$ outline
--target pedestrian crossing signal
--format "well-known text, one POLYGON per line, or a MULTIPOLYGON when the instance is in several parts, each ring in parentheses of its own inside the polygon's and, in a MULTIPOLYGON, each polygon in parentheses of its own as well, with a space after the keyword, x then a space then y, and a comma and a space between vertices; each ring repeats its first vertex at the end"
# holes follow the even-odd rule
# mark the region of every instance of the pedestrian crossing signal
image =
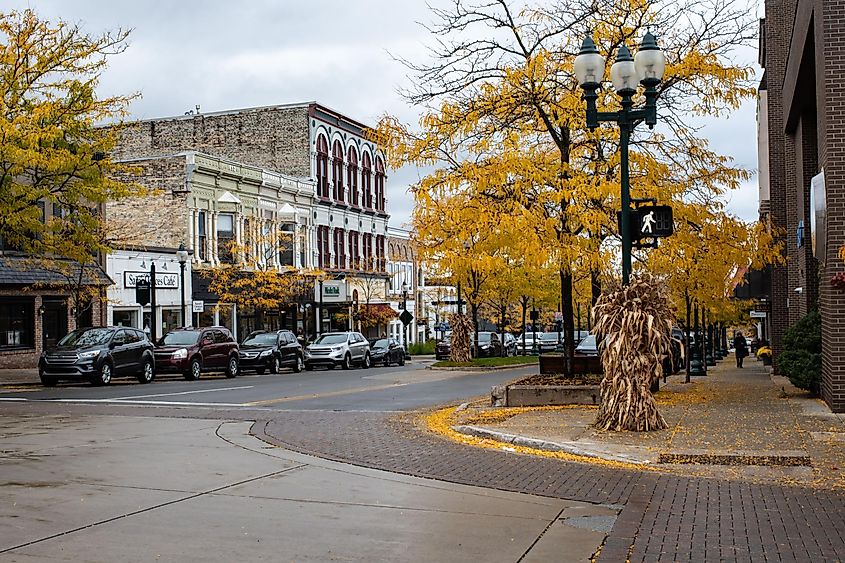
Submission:
POLYGON ((631 222, 632 240, 637 241, 646 238, 664 237, 672 235, 674 230, 674 226, 673 215, 671 206, 665 205, 655 206, 642 206, 631 210, 631 222))

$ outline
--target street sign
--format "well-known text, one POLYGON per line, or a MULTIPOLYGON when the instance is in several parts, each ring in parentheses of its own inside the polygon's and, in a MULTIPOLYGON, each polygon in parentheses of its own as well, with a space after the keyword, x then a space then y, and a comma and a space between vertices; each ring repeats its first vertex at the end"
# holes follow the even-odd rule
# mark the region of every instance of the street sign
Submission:
POLYGON ((750 317, 753 318, 760 319, 764 319, 767 317, 767 313, 762 311, 750 311, 750 317))
POLYGON ((197 313, 202 313, 204 310, 204 301, 202 300, 194 300, 192 303, 192 312, 197 313))
POLYGON ((407 327, 413 320, 413 318, 414 318, 412 314, 406 310, 404 310, 402 314, 399 317, 400 321, 404 324, 403 325, 407 327))
POLYGON ((135 298, 137 303, 142 306, 149 304, 150 300, 150 284, 148 279, 140 278, 136 280, 135 291, 135 298))

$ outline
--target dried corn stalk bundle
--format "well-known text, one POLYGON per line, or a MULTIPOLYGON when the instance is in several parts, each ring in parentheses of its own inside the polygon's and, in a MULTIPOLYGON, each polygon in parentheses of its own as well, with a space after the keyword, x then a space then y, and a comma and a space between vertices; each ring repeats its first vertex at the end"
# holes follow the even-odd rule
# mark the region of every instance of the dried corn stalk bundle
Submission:
POLYGON ((633 278, 627 287, 617 288, 601 296, 594 307, 595 329, 605 376, 601 383, 602 398, 595 424, 601 430, 614 430, 646 431, 666 428, 666 422, 658 411, 650 387, 662 374, 662 358, 671 352, 671 332, 674 316, 664 284, 648 275, 633 278))
POLYGON ((457 362, 467 362, 471 360, 471 335, 474 329, 471 319, 467 315, 459 314, 454 314, 450 316, 449 321, 452 332, 450 350, 450 361, 457 362))

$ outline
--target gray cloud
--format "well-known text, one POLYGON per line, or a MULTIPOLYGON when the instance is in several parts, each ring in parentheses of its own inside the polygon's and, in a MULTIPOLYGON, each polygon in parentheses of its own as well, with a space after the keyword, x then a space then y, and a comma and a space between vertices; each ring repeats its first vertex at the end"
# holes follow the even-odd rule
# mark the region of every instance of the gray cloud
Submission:
MULTIPOLYGON (((393 53, 414 61, 426 57, 425 45, 432 43, 427 31, 416 22, 432 20, 424 1, 369 0, 365 2, 252 0, 235 4, 225 0, 153 0, 130 2, 107 0, 44 0, 25 2, 0 0, 0 12, 32 7, 44 18, 79 22, 90 34, 117 28, 133 28, 129 49, 112 61, 101 82, 101 95, 138 91, 144 96, 131 107, 132 117, 144 118, 179 115, 199 104, 205 112, 313 100, 371 125, 386 112, 415 125, 419 110, 409 106, 396 91, 408 83, 405 68, 388 54, 393 53)), ((706 129, 716 151, 733 156, 740 165, 756 169, 754 105, 747 105, 729 119, 711 120, 706 129)), ((407 187, 419 178, 420 171, 407 167, 392 172, 387 184, 392 225, 401 226, 408 224, 413 202, 407 187)), ((746 220, 756 218, 756 186, 750 184, 731 196, 730 210, 746 220)))

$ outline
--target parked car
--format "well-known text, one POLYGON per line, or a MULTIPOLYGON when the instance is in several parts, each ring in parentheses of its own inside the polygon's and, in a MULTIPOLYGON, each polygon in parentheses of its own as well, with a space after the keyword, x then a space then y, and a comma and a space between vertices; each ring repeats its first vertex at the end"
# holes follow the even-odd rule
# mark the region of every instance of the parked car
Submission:
POLYGON ((438 360, 448 360, 450 356, 451 348, 451 334, 444 336, 444 338, 436 343, 435 348, 435 358, 438 360))
POLYGON ((305 348, 305 370, 311 370, 316 366, 324 366, 334 368, 339 365, 348 370, 356 363, 365 368, 369 368, 371 364, 371 356, 369 342, 359 332, 333 332, 322 334, 311 344, 305 348))
POLYGON ((301 345, 293 333, 288 330, 280 330, 276 331, 256 331, 249 334, 239 346, 239 372, 254 371, 260 375, 268 371, 275 374, 279 372, 282 367, 290 367, 296 373, 301 372, 304 367, 304 352, 301 345))
MULTIPOLYGON (((502 356, 502 343, 499 333, 484 331, 478 332, 478 350, 475 356, 478 357, 495 357, 502 356)), ((471 345, 475 346, 475 334, 470 334, 471 345)))
POLYGON ((506 352, 506 356, 516 356, 517 352, 517 343, 516 339, 514 335, 510 333, 504 333, 504 344, 506 352))
POLYGON ((39 360, 39 375, 42 383, 46 386, 55 386, 59 380, 88 379, 93 385, 108 385, 113 377, 126 376, 134 376, 142 383, 149 383, 155 378, 155 362, 152 344, 143 331, 124 327, 101 327, 74 330, 62 338, 55 346, 44 351, 39 360))
MULTIPOLYGON (((528 354, 536 354, 556 351, 558 344, 558 334, 555 332, 525 332, 525 346, 528 354)), ((522 353, 522 337, 521 335, 517 337, 518 350, 522 353)))
POLYGON ((156 344, 155 351, 156 366, 158 373, 180 373, 188 380, 196 380, 205 372, 225 371, 226 377, 232 378, 238 374, 239 364, 239 348, 231 334, 224 326, 200 328, 182 328, 172 330, 160 338, 156 344))
POLYGON ((575 355, 597 357, 599 354, 597 346, 597 340, 595 334, 588 334, 575 348, 575 355))
POLYGON ((371 360, 373 364, 383 364, 388 367, 392 362, 401 366, 405 364, 405 349, 395 338, 383 338, 372 341, 370 346, 371 360))

